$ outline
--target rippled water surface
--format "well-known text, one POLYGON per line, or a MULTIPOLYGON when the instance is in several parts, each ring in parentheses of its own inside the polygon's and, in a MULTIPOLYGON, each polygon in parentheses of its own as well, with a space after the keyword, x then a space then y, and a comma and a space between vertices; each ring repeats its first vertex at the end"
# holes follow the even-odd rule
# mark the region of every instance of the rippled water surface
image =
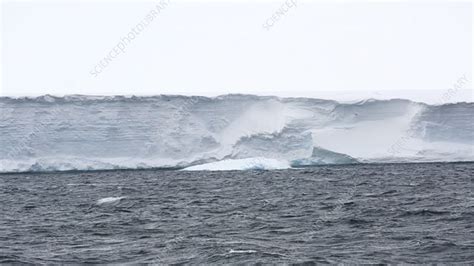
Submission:
POLYGON ((474 263, 474 214, 473 181, 474 163, 436 163, 432 164, 403 164, 336 166, 274 171, 191 172, 150 170, 29 174, 0 174, 0 263, 14 262, 33 263, 213 263, 262 262, 278 263, 329 262, 383 263, 390 262, 424 263, 433 262, 453 262, 474 263))

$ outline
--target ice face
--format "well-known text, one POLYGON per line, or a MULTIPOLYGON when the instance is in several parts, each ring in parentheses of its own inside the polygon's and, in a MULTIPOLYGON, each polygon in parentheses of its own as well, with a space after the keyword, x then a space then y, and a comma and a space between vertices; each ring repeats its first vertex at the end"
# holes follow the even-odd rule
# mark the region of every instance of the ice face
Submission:
POLYGON ((117 96, 113 97, 71 96, 60 97, 46 96, 34 98, 0 98, 0 171, 42 171, 165 167, 181 167, 224 160, 263 158, 287 162, 295 165, 393 161, 451 161, 474 160, 473 144, 474 138, 474 103, 462 103, 434 106, 403 100, 368 100, 351 104, 342 104, 334 101, 304 98, 283 98, 246 95, 227 95, 214 98, 177 96, 134 97, 117 96))

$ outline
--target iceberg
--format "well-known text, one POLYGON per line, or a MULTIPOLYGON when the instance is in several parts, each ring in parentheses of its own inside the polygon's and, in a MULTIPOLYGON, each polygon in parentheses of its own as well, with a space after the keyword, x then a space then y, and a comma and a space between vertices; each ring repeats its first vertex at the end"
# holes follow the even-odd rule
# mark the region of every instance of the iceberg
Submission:
POLYGON ((26 97, 17 98, 0 97, 0 172, 91 170, 120 169, 177 168, 195 167, 210 163, 226 169, 240 168, 236 164, 247 163, 242 169, 267 168, 281 169, 289 165, 296 167, 326 164, 369 162, 474 161, 474 103, 468 102, 433 105, 400 99, 384 100, 370 99, 352 103, 341 103, 336 101, 307 98, 281 98, 269 96, 241 95, 232 94, 215 97, 164 95, 147 97, 129 96, 86 96, 82 95, 26 97))

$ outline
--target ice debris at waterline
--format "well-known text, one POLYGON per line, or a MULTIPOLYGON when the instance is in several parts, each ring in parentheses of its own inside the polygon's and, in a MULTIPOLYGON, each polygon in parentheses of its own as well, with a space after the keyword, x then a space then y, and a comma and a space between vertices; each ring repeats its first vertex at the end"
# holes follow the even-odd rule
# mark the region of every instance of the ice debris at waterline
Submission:
POLYGON ((183 169, 187 171, 199 171, 203 170, 212 171, 235 170, 267 170, 286 169, 291 168, 287 161, 258 157, 256 158, 234 159, 221 160, 216 162, 199 165, 193 166, 183 169))
POLYGON ((238 160, 252 158, 283 161, 294 167, 324 164, 338 164, 366 162, 474 161, 473 147, 474 137, 473 123, 474 115, 474 103, 459 103, 433 106, 404 100, 368 100, 355 103, 340 103, 335 101, 305 98, 284 98, 247 95, 226 95, 213 98, 178 96, 130 97, 120 96, 87 96, 74 95, 62 97, 44 96, 33 98, 0 98, 0 172, 83 170, 122 169, 139 169, 157 167, 183 168, 226 160, 238 160))

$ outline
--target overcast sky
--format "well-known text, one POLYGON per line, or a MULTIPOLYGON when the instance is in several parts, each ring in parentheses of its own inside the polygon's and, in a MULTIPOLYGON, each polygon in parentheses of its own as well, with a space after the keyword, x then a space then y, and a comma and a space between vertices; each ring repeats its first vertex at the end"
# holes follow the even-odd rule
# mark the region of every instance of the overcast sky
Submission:
POLYGON ((373 3, 356 2, 318 3, 282 1, 268 2, 164 2, 157 8, 158 1, 137 3, 131 2, 114 3, 107 1, 46 2, 40 1, 8 2, 2 4, 2 95, 77 94, 125 94, 129 95, 172 94, 214 95, 230 93, 244 93, 285 95, 312 96, 319 92, 358 91, 401 91, 446 90, 453 86, 464 74, 468 81, 461 89, 472 89, 472 12, 470 3, 434 3, 421 2, 373 3))

